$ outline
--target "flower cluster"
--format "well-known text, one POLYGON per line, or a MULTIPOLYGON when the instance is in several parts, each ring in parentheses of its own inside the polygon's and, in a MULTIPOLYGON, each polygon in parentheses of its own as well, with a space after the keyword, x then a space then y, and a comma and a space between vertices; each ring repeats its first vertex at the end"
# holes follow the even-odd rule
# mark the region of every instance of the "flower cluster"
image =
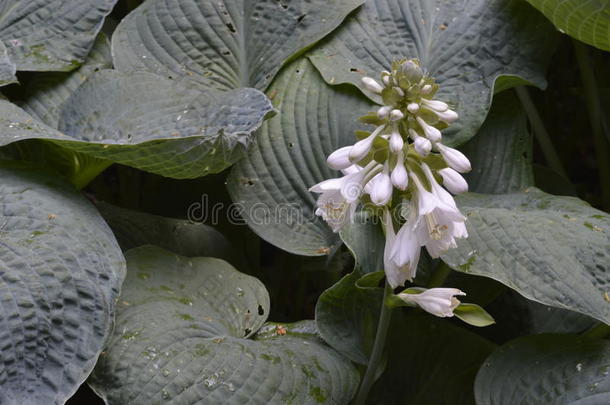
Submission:
POLYGON ((380 97, 384 104, 377 111, 362 117, 360 121, 376 126, 372 131, 364 133, 353 145, 342 147, 332 153, 327 160, 329 167, 342 172, 344 176, 323 181, 309 190, 320 194, 316 212, 336 231, 350 222, 358 204, 364 202, 381 208, 386 239, 384 264, 387 281, 394 288, 414 278, 420 255, 421 247, 425 247, 433 258, 439 257, 443 251, 456 246, 455 239, 467 237, 465 218, 459 211, 451 194, 459 194, 468 191, 467 181, 459 174, 471 170, 470 161, 460 152, 443 144, 441 131, 458 119, 458 114, 442 101, 434 99, 438 86, 431 77, 425 75, 416 59, 394 61, 391 72, 383 71, 380 82, 367 76, 362 79, 363 87, 380 97), (394 218, 395 206, 404 206, 399 219, 394 218))

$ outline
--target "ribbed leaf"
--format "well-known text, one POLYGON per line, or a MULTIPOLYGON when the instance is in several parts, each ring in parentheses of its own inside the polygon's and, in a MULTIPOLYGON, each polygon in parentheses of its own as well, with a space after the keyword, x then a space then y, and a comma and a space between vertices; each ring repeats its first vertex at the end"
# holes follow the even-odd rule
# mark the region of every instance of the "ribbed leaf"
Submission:
POLYGON ((16 66, 17 70, 36 71, 70 71, 84 61, 105 18, 115 6, 116 0, 3 0, 0 4, 0 38, 7 48, 10 59, 16 66))
POLYGON ((2 41, 0 41, 0 86, 2 86, 17 82, 16 73, 16 68, 15 64, 11 61, 7 51, 6 47, 2 41))
POLYGON ((110 70, 95 73, 64 103, 59 121, 59 132, 35 120, 21 109, 7 102, 0 101, 0 121, 6 129, 0 136, 0 146, 26 139, 47 139, 72 150, 173 178, 193 178, 225 169, 241 156, 252 139, 253 133, 267 116, 273 113, 272 103, 260 92, 253 89, 240 89, 227 92, 207 91, 185 82, 165 79, 150 73, 123 74, 110 70))
POLYGON ((553 22, 558 29, 579 40, 606 51, 610 51, 610 3, 604 0, 528 0, 528 2, 538 9, 548 18, 553 22))
POLYGON ((552 196, 535 189, 529 189, 521 193, 497 195, 467 194, 458 198, 458 203, 466 215, 469 238, 458 240, 458 248, 447 251, 442 258, 455 270, 493 278, 516 290, 527 298, 548 305, 582 313, 610 324, 610 307, 608 295, 610 254, 610 217, 576 198, 552 196))
POLYGON ((263 328, 255 339, 248 339, 263 325, 269 310, 269 297, 262 283, 253 277, 240 273, 219 258, 185 258, 150 246, 134 249, 127 253, 129 271, 120 300, 115 332, 90 381, 95 390, 105 398, 108 404, 153 404, 159 402, 171 404, 242 404, 248 402, 264 404, 313 404, 317 403, 344 404, 351 399, 357 384, 357 373, 351 364, 317 338, 308 322, 295 325, 273 325, 263 328))
POLYGON ((245 0, 232 1, 176 0, 150 0, 135 10, 122 21, 113 37, 113 52, 116 67, 121 71, 148 70, 164 76, 186 76, 209 87, 222 90, 244 87, 253 87, 263 90, 269 85, 280 68, 285 62, 313 44, 338 26, 349 12, 361 4, 365 0, 337 0, 330 2, 322 0, 296 0, 287 2, 276 0, 262 0, 254 2, 245 0))
POLYGON ((412 313, 414 309, 406 310, 395 309, 393 314, 386 345, 388 355, 385 371, 379 378, 373 387, 367 403, 378 404, 409 405, 413 404, 456 405, 470 405, 474 403, 473 385, 476 373, 485 359, 494 350, 494 345, 485 339, 472 332, 457 326, 447 319, 440 319, 428 314, 412 313))
POLYGON ((532 163, 533 149, 533 139, 527 127, 527 119, 519 101, 513 91, 502 93, 494 97, 492 108, 476 136, 460 148, 470 159, 473 169, 467 176, 470 191, 479 193, 498 194, 515 192, 534 185, 534 179, 532 163))
POLYGON ((110 42, 104 34, 100 34, 96 40, 84 64, 79 68, 71 72, 49 72, 37 74, 26 86, 26 98, 21 105, 24 110, 36 118, 53 128, 57 129, 61 108, 74 91, 91 75, 96 71, 113 67, 110 51, 110 42))
POLYGON ((125 262, 118 245, 110 230, 92 205, 68 184, 54 176, 22 167, 11 168, 3 164, 0 170, 0 300, 0 404, 7 405, 63 404, 75 392, 91 371, 106 339, 110 333, 116 301, 125 272, 125 262))
POLYGON ((610 341, 586 339, 571 335, 548 334, 521 337, 499 348, 487 359, 476 378, 475 391, 477 405, 537 405, 541 404, 556 405, 597 405, 610 403, 610 341))
POLYGON ((438 0, 370 0, 326 40, 310 54, 310 58, 329 84, 350 83, 360 87, 363 75, 378 77, 382 70, 388 70, 393 59, 418 57, 424 67, 441 85, 437 97, 455 106, 461 119, 444 132, 447 142, 459 145, 473 136, 483 121, 490 106, 496 80, 508 75, 497 87, 504 89, 520 83, 529 82, 541 88, 545 87, 544 71, 554 48, 555 38, 553 27, 541 16, 520 0, 462 0, 449 2, 438 0))
POLYGON ((333 251, 340 243, 338 236, 318 217, 314 216, 315 196, 308 192, 308 188, 325 179, 341 175, 327 168, 326 157, 335 149, 354 142, 354 130, 365 128, 357 123, 357 118, 367 112, 371 105, 349 89, 334 89, 328 86, 306 59, 300 59, 283 70, 268 91, 279 111, 279 115, 263 123, 256 142, 249 150, 247 156, 234 166, 227 181, 227 186, 234 202, 242 206, 242 215, 250 227, 262 238, 283 249, 293 253, 305 255, 323 255, 333 251))

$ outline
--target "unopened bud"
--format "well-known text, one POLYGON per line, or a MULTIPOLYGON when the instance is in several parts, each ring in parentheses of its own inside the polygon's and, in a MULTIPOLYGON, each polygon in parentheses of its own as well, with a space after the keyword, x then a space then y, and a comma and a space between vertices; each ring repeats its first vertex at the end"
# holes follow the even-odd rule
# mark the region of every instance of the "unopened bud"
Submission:
POLYGON ((370 91, 374 93, 379 94, 382 92, 383 88, 379 83, 372 78, 368 77, 363 77, 361 80, 365 88, 370 91))

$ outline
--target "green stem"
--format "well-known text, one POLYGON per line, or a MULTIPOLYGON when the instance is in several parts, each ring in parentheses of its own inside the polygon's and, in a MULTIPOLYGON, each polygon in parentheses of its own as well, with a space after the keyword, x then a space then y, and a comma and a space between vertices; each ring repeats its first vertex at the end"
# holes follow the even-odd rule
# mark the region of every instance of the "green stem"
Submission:
POLYGON ((515 89, 518 96, 525 110, 534 131, 535 137, 541 148, 548 166, 568 180, 566 172, 553 145, 550 137, 546 129, 538 111, 533 102, 526 87, 524 86, 517 86, 515 89))
POLYGON ((603 205, 606 210, 610 210, 610 147, 604 133, 602 121, 602 115, 599 94, 591 59, 589 47, 575 39, 573 42, 585 93, 590 122, 593 134, 593 138, 600 179, 603 205))
POLYGON ((430 279, 428 283, 428 288, 432 288, 441 287, 444 283, 447 277, 448 277, 452 270, 446 263, 441 261, 437 266, 430 279))
POLYGON ((392 290, 386 281, 384 292, 383 300, 374 343, 371 355, 365 373, 354 401, 354 405, 364 405, 369 392, 375 380, 382 356, 388 330, 390 323, 392 309, 386 305, 386 300, 392 292, 392 290))

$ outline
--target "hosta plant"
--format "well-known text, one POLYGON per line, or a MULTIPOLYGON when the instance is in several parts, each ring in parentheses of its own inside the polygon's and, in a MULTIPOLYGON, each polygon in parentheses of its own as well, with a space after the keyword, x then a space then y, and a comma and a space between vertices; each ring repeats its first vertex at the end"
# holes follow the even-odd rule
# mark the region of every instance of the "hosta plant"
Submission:
POLYGON ((610 404, 610 328, 610 135, 607 117, 610 7, 602 2, 495 0, 217 0, 5 0, 0 5, 0 405, 79 404, 140 405, 233 404, 610 404))

